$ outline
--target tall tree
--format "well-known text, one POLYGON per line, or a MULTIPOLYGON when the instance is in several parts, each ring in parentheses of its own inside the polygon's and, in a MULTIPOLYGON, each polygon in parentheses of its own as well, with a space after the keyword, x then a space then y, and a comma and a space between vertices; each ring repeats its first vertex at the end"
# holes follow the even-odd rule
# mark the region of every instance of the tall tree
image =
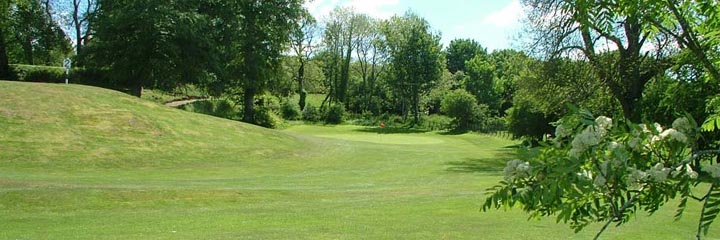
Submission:
POLYGON ((172 89, 183 83, 195 81, 203 76, 210 58, 208 49, 210 44, 205 33, 209 32, 209 19, 197 11, 201 6, 200 1, 181 1, 173 2, 150 0, 122 0, 114 1, 107 0, 98 2, 99 6, 97 18, 93 23, 93 28, 97 30, 91 46, 88 63, 97 64, 96 68, 108 68, 110 76, 118 82, 130 88, 133 95, 141 97, 143 87, 150 87, 162 89, 172 89))
POLYGON ((387 52, 385 48, 385 39, 379 28, 380 26, 379 22, 365 14, 362 14, 357 16, 358 34, 355 43, 357 62, 359 66, 358 71, 362 80, 361 93, 363 99, 362 110, 364 111, 368 110, 371 100, 375 94, 376 90, 376 83, 378 76, 385 70, 385 62, 387 58, 387 52))
POLYGON ((358 35, 357 27, 358 23, 358 16, 352 9, 348 8, 338 7, 331 12, 329 17, 325 22, 325 29, 323 42, 325 46, 324 65, 327 80, 330 85, 330 91, 323 104, 327 101, 348 104, 347 94, 350 77, 350 65, 355 46, 355 40, 358 35))
POLYGON ((475 96, 479 104, 483 104, 488 105, 490 109, 492 109, 494 113, 498 113, 499 97, 494 93, 495 66, 486 56, 478 55, 467 61, 465 65, 467 77, 465 79, 464 86, 467 91, 475 96))
POLYGON ((478 55, 487 56, 487 50, 480 45, 477 41, 470 39, 453 39, 450 43, 446 50, 447 65, 447 69, 453 74, 458 71, 466 71, 466 67, 465 62, 473 58, 478 55))
POLYGON ((613 96, 619 100, 625 117, 636 122, 640 122, 641 114, 638 108, 642 98, 642 93, 646 83, 663 72, 672 65, 664 48, 667 44, 666 40, 652 31, 652 23, 644 18, 650 13, 636 1, 617 1, 603 0, 587 1, 523 0, 524 4, 530 8, 528 18, 534 43, 533 50, 541 50, 547 57, 568 56, 580 56, 588 60, 604 84, 609 87, 613 96))
POLYGON ((259 0, 237 1, 222 1, 218 0, 212 2, 212 12, 214 20, 220 67, 220 77, 226 82, 225 89, 235 96, 242 96, 243 108, 243 121, 250 123, 255 123, 255 96, 263 92, 280 67, 282 53, 287 49, 292 31, 298 28, 297 24, 302 15, 302 0, 259 0))
POLYGON ((7 28, 9 20, 7 16, 9 16, 10 8, 9 1, 2 1, 0 4, 0 79, 9 79, 10 75, 9 61, 7 51, 7 43, 6 39, 8 28, 7 28))
POLYGON ((443 60, 441 56, 441 48, 439 35, 432 33, 429 25, 426 20, 412 13, 408 12, 403 16, 393 16, 383 27, 383 31, 387 39, 387 43, 390 59, 392 66, 392 85, 395 91, 402 99, 404 103, 408 103, 411 107, 415 123, 419 123, 420 107, 420 96, 427 93, 432 89, 436 80, 440 79, 443 67, 443 60))
POLYGON ((298 27, 292 31, 290 36, 291 40, 291 49, 296 56, 298 63, 296 79, 297 78, 299 99, 298 105, 302 111, 305 107, 307 92, 305 89, 305 68, 307 63, 314 52, 316 43, 314 42, 319 31, 316 21, 312 15, 308 11, 303 11, 302 17, 298 20, 298 27))
POLYGON ((38 0, 12 0, 10 10, 9 35, 12 35, 12 41, 21 48, 21 62, 32 65, 37 63, 46 64, 59 64, 65 53, 69 48, 69 43, 64 33, 55 21, 53 21, 49 12, 49 6, 46 2, 38 0))

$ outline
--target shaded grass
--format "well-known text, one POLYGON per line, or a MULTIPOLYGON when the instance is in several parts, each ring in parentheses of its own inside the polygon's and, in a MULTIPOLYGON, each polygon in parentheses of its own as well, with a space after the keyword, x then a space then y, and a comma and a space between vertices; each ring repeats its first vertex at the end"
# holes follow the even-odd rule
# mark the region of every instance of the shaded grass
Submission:
MULTIPOLYGON (((552 219, 526 222, 527 215, 516 210, 479 213, 485 189, 499 182, 504 162, 514 157, 516 142, 508 139, 476 134, 444 135, 433 132, 409 132, 390 134, 379 134, 357 126, 319 126, 297 125, 282 131, 269 130, 213 117, 181 111, 114 92, 90 87, 0 82, 3 96, 0 100, 0 239, 370 239, 586 239, 593 236, 599 225, 593 225, 576 236, 567 226, 554 223, 552 219)), ((699 206, 690 205, 683 220, 672 222, 673 208, 663 209, 652 217, 638 216, 637 221, 605 233, 607 239, 688 239, 692 237, 699 206)), ((710 238, 717 238, 720 234, 712 231, 710 238)))

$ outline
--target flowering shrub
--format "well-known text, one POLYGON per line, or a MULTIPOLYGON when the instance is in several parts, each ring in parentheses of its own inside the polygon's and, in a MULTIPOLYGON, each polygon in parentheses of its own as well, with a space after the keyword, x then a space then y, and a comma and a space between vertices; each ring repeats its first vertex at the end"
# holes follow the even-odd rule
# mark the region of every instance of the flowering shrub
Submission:
POLYGON ((620 224, 627 222, 638 209, 653 213, 670 200, 678 197, 680 201, 677 217, 681 216, 689 199, 699 199, 704 205, 698 232, 707 231, 720 210, 720 165, 710 165, 710 161, 700 163, 707 155, 718 154, 718 150, 704 151, 694 150, 699 133, 698 125, 689 118, 679 118, 667 129, 659 124, 635 124, 627 122, 616 122, 605 116, 594 118, 590 112, 582 112, 568 116, 558 121, 554 137, 551 142, 543 146, 537 156, 529 162, 518 160, 509 161, 504 171, 504 181, 489 190, 490 194, 483 206, 483 210, 520 204, 523 210, 535 216, 556 215, 558 221, 569 222, 571 227, 577 231, 594 222, 606 222, 598 236, 613 222, 620 224), (705 196, 693 196, 691 190, 701 184, 711 186, 705 196))

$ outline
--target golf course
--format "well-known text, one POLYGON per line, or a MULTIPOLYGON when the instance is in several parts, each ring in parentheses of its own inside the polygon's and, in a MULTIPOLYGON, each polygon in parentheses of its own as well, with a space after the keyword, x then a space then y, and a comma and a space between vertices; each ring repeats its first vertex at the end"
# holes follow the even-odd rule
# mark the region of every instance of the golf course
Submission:
MULTIPOLYGON (((114 91, 87 86, 0 81, 0 239, 589 239, 602 226, 595 224, 576 234, 569 227, 550 218, 532 219, 518 209, 481 211, 486 189, 500 182, 505 162, 530 154, 520 148, 518 142, 502 136, 469 133, 419 132, 402 129, 341 125, 315 125, 295 124, 281 130, 272 130, 234 121, 183 111, 114 91)), ((602 238, 611 239, 689 239, 695 232, 700 205, 691 201, 681 221, 673 221, 674 207, 668 206, 652 216, 640 212, 634 221, 617 228, 611 227, 602 238)), ((720 239, 720 232, 712 229, 705 239, 720 239)))

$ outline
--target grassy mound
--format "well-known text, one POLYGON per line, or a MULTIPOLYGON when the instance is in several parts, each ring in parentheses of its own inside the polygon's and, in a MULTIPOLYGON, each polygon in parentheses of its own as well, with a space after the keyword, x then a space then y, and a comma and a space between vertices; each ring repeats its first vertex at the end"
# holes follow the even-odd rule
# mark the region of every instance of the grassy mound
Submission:
POLYGON ((3 132, 0 136, 0 165, 4 167, 16 166, 71 169, 101 167, 106 168, 169 167, 178 165, 237 164, 232 161, 219 162, 215 159, 236 159, 240 155, 245 160, 280 158, 297 148, 300 142, 290 135, 245 124, 178 110, 140 99, 118 92, 88 86, 13 82, 1 81, 0 86, 4 95, 0 100, 0 126, 3 132))

